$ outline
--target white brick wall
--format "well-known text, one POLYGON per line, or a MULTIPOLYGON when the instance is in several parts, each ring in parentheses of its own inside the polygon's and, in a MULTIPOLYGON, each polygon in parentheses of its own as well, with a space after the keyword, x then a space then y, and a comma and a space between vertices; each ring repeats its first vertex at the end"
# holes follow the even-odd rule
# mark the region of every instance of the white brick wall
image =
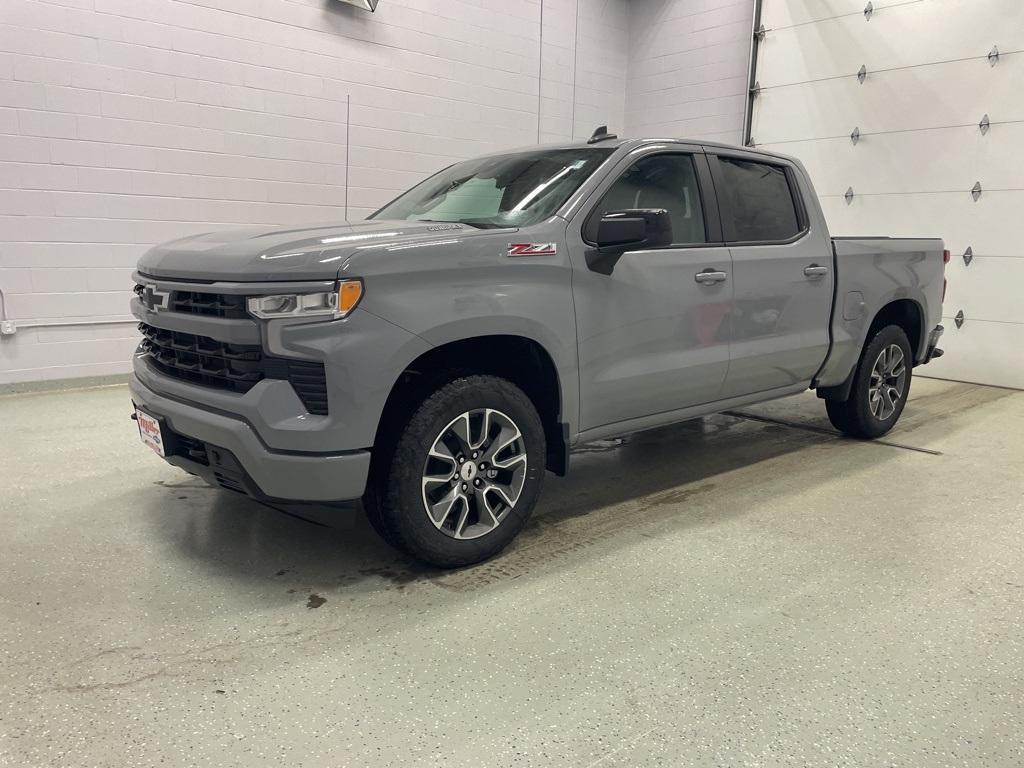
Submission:
POLYGON ((754 1, 750 0, 644 0, 632 3, 626 109, 626 127, 629 135, 686 137, 741 143, 754 1))
POLYGON ((545 0, 541 50, 541 0, 382 0, 376 14, 321 0, 0 0, 0 288, 6 296, 6 315, 21 322, 97 320, 106 324, 22 329, 0 341, 0 383, 125 372, 136 335, 127 315, 131 268, 148 245, 196 232, 252 224, 287 224, 344 218, 361 218, 411 184, 454 160, 507 147, 587 135, 598 121, 622 127, 628 28, 628 0, 545 0))
POLYGON ((633 9, 645 0, 545 0, 543 10, 543 47, 539 136, 541 142, 562 141, 589 137, 598 125, 608 125, 610 131, 621 133, 624 129, 625 92, 630 23, 633 9))
POLYGON ((513 146, 586 137, 601 123, 622 134, 664 133, 738 138, 751 0, 452 0, 382 0, 375 15, 327 0, 0 0, 0 281, 8 317, 24 322, 96 320, 108 323, 77 327, 24 328, 0 341, 0 383, 124 372, 136 337, 127 315, 131 268, 148 245, 197 232, 254 224, 290 224, 343 218, 361 218, 425 175, 461 158, 513 146))

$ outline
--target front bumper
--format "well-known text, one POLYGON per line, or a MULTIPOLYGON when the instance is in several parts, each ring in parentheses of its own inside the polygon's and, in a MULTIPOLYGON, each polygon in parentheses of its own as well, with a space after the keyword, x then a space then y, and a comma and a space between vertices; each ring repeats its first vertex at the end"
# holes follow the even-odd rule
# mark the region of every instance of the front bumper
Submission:
POLYGON ((193 450, 181 450, 167 457, 168 462, 199 476, 212 484, 246 493, 256 498, 298 501, 348 501, 361 497, 365 490, 370 462, 370 451, 360 450, 337 453, 308 453, 274 450, 266 446, 249 423, 244 420, 201 408, 155 392, 133 374, 129 382, 133 402, 144 411, 162 419, 175 436, 187 438, 179 443, 193 450))

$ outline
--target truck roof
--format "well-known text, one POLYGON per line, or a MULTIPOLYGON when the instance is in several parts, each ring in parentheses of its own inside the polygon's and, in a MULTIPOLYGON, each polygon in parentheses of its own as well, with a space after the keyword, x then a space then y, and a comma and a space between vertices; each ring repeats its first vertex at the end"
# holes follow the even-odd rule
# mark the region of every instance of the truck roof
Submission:
POLYGON ((509 151, 513 152, 557 149, 602 148, 624 149, 628 151, 634 148, 653 143, 668 143, 694 145, 711 148, 744 151, 789 160, 793 160, 789 156, 755 147, 748 147, 722 142, 693 138, 665 137, 623 138, 609 136, 593 142, 584 140, 518 147, 509 151))

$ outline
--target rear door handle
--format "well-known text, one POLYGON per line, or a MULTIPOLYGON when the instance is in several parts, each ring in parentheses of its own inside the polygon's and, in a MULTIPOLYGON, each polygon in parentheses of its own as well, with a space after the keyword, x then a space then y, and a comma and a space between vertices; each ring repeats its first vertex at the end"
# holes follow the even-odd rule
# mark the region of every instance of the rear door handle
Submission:
POLYGON ((804 268, 803 272, 806 276, 814 278, 821 277, 828 273, 828 267, 822 266, 812 263, 812 264, 804 268))
POLYGON ((701 284, 708 285, 724 282, 727 278, 727 274, 722 271, 718 271, 711 268, 707 268, 695 274, 695 281, 701 284))

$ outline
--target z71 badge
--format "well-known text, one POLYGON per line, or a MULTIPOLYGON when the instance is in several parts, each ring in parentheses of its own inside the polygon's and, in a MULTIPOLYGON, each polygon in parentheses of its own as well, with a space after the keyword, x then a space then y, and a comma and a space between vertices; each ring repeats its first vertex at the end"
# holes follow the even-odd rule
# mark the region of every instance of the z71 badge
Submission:
POLYGON ((557 251, 557 247, 556 243, 509 243, 507 253, 508 257, 534 256, 555 255, 557 251))

